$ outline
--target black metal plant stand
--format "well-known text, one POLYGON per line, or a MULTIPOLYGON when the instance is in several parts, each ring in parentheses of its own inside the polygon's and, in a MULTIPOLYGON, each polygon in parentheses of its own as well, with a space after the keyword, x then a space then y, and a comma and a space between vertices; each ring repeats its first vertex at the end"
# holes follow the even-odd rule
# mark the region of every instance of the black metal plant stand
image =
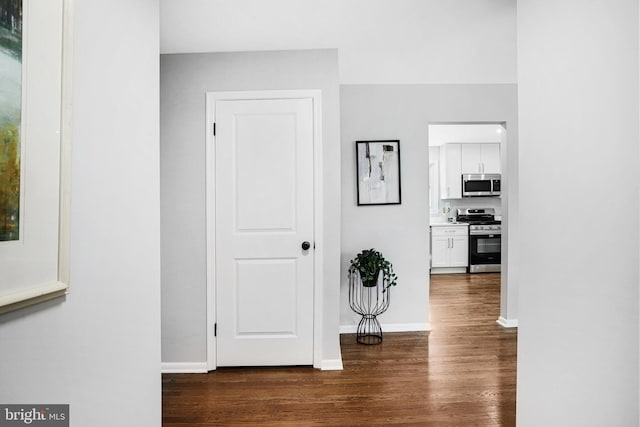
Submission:
POLYGON ((383 337, 383 333, 379 322, 376 317, 383 313, 388 309, 390 300, 390 288, 385 289, 383 281, 380 277, 373 286, 364 285, 359 274, 350 274, 349 293, 349 302, 351 309, 362 317, 357 327, 356 337, 357 343, 370 345, 382 343, 383 337))

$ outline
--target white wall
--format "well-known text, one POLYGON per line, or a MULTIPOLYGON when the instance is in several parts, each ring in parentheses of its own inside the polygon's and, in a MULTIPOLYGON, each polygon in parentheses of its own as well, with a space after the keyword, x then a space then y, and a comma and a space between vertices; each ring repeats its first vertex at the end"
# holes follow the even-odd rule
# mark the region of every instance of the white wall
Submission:
POLYGON ((520 195, 521 233, 521 282, 519 304, 517 415, 519 426, 638 426, 638 303, 639 216, 638 193, 639 166, 638 2, 634 0, 611 2, 589 1, 520 0, 518 4, 518 42, 520 153, 520 195), (537 209, 550 203, 553 209, 537 209))
POLYGON ((158 112, 158 37, 158 0, 76 0, 74 34, 71 244, 71 293, 66 297, 0 316, 0 403, 70 403, 71 426, 153 426, 161 423, 160 330, 159 158, 158 112))
POLYGON ((340 359, 338 324, 339 311, 340 177, 339 96, 337 50, 315 50, 309 51, 161 55, 161 125, 162 221, 162 325, 163 343, 162 358, 164 363, 201 363, 206 361, 206 285, 205 168, 205 92, 210 91, 265 90, 286 89, 322 89, 322 97, 324 188, 324 246, 323 250, 324 298, 323 346, 322 359, 334 361, 340 359))
POLYGON ((161 0, 161 44, 163 53, 211 52, 333 48, 338 48, 340 82, 344 84, 453 83, 516 83, 516 18, 515 1, 509 0, 299 0, 161 0))
MULTIPOLYGON (((348 307, 348 292, 347 272, 349 261, 362 249, 375 248, 383 253, 393 264, 398 277, 398 285, 392 290, 390 309, 379 318, 385 330, 417 330, 426 328, 428 320, 428 273, 429 269, 428 236, 429 219, 428 196, 428 128, 429 122, 506 122, 509 130, 509 140, 505 152, 513 166, 509 173, 517 177, 517 114, 516 85, 341 85, 342 169, 342 193, 341 316, 340 323, 344 331, 354 327, 358 318, 348 307), (356 206, 355 140, 400 139, 401 158, 402 204, 383 206, 356 206)), ((513 225, 508 218, 503 218, 507 233, 513 225)), ((505 196, 503 203, 509 203, 505 196)))

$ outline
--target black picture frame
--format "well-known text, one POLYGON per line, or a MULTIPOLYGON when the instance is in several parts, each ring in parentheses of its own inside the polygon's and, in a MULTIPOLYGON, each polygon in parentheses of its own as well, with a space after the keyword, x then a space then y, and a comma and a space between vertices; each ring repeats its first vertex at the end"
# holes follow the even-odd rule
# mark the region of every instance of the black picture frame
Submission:
POLYGON ((356 141, 356 166, 357 206, 374 205, 390 205, 401 204, 401 179, 400 156, 400 140, 371 140, 367 141, 356 141))

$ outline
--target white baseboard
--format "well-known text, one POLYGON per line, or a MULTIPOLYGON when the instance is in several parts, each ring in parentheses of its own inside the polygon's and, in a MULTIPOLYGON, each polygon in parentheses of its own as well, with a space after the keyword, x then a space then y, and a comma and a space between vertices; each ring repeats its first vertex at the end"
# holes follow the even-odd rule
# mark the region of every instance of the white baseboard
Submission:
MULTIPOLYGON (((431 327, 430 323, 408 323, 386 324, 381 324, 382 329, 383 333, 400 332, 430 331, 431 327)), ((341 325, 339 329, 340 334, 345 334, 356 333, 357 329, 357 325, 341 325)))
MULTIPOLYGON (((206 373, 209 371, 206 362, 195 362, 189 363, 175 362, 161 363, 161 373, 206 373)), ((326 360, 322 360, 319 367, 320 370, 343 370, 342 359, 328 359, 326 360)))
POLYGON ((438 267, 436 268, 431 268, 430 273, 433 274, 452 274, 463 273, 467 273, 467 268, 465 267, 438 267))
POLYGON ((337 370, 343 370, 343 364, 341 359, 326 359, 321 361, 320 370, 324 371, 337 370))
POLYGON ((161 373, 207 373, 208 371, 206 362, 189 362, 185 363, 181 362, 163 362, 161 365, 161 373))
POLYGON ((506 328, 517 328, 518 326, 518 320, 516 319, 507 319, 501 316, 497 319, 496 323, 506 328))

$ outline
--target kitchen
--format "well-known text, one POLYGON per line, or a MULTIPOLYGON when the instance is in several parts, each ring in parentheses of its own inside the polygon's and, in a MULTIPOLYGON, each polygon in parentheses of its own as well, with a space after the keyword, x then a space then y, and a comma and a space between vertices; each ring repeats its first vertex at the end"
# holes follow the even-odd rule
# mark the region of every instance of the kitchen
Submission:
POLYGON ((506 141, 506 129, 503 123, 443 123, 429 125, 429 160, 430 253, 430 273, 435 274, 500 272, 502 261, 501 227, 502 217, 502 206, 501 187, 503 175, 502 158, 502 146, 506 141))

